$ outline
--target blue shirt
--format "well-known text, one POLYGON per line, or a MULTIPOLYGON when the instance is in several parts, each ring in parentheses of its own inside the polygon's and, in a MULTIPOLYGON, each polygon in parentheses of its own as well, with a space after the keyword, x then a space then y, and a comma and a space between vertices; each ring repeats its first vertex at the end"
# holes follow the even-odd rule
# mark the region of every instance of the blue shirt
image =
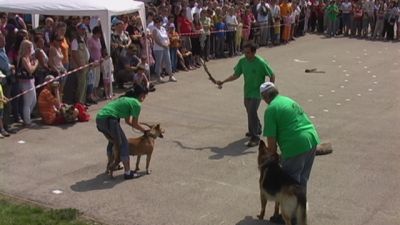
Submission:
POLYGON ((0 48, 0 69, 4 74, 8 76, 9 74, 10 76, 10 65, 8 57, 5 51, 5 48, 0 48))

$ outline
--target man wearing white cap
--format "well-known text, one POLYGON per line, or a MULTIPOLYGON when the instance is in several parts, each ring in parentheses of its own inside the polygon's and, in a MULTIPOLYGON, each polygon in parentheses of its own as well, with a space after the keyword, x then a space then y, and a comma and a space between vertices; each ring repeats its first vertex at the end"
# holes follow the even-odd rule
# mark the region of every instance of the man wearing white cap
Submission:
MULTIPOLYGON (((313 124, 307 115, 303 110, 299 104, 289 97, 279 95, 278 90, 272 82, 265 82, 260 87, 260 92, 263 99, 268 105, 264 114, 264 121, 263 136, 267 137, 268 148, 272 151, 277 151, 277 145, 279 145, 281 156, 281 165, 284 172, 304 187, 307 194, 307 184, 315 156, 317 146, 320 142, 318 134, 313 124)), ((274 215, 269 220, 276 223, 283 223, 282 215, 276 216, 274 215)))
POLYGON ((277 145, 279 145, 281 153, 282 161, 281 159, 282 168, 286 173, 294 179, 302 186, 307 188, 307 184, 313 163, 317 146, 320 142, 320 140, 316 129, 311 121, 300 105, 292 99, 288 97, 280 95, 274 84, 270 82, 265 82, 260 87, 260 92, 263 99, 268 105, 265 111, 264 118, 264 123, 263 136, 267 137, 268 148, 273 151, 277 151, 277 145))
POLYGON ((245 136, 250 137, 249 143, 245 144, 249 147, 252 147, 258 145, 260 139, 259 136, 261 133, 261 124, 257 113, 261 100, 259 89, 260 85, 265 81, 265 77, 268 76, 270 81, 273 82, 275 81, 275 76, 273 71, 270 67, 268 63, 261 57, 256 55, 257 45, 250 43, 243 46, 245 57, 241 58, 237 64, 234 69, 234 74, 222 81, 217 81, 217 86, 218 84, 221 88, 224 83, 236 80, 243 74, 244 80, 244 104, 246 108, 248 120, 248 131, 245 136))

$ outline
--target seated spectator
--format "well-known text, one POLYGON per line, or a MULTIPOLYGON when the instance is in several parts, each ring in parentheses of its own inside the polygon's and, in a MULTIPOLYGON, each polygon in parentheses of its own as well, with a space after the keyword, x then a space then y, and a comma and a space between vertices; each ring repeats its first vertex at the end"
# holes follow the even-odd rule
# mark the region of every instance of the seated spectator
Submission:
POLYGON ((134 76, 133 82, 134 86, 135 84, 143 86, 147 88, 150 92, 155 91, 154 85, 150 83, 150 82, 147 76, 146 75, 146 69, 144 65, 140 64, 139 64, 136 69, 136 72, 134 76))
POLYGON ((118 84, 118 88, 124 89, 123 88, 123 84, 126 82, 132 81, 134 74, 134 70, 136 66, 140 63, 140 59, 136 56, 136 50, 135 48, 132 44, 127 50, 127 51, 126 55, 121 55, 118 60, 117 66, 116 79, 116 83, 118 84))
MULTIPOLYGON (((67 105, 61 103, 59 89, 60 85, 58 81, 49 82, 41 92, 38 99, 39 110, 43 123, 50 125, 56 125, 63 124, 67 122, 72 122, 76 121, 79 111, 72 106, 67 105)), ((45 79, 46 82, 56 79, 52 75, 48 75, 45 79)))

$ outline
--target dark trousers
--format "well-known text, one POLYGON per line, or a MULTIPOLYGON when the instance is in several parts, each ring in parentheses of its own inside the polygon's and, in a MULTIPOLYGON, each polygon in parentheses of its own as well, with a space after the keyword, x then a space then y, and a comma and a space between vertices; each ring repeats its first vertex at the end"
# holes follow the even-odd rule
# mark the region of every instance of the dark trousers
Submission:
POLYGON ((246 109, 248 121, 248 131, 250 134, 252 139, 256 141, 260 139, 259 135, 261 134, 261 124, 257 113, 261 100, 262 99, 249 98, 245 98, 244 100, 244 104, 246 109))

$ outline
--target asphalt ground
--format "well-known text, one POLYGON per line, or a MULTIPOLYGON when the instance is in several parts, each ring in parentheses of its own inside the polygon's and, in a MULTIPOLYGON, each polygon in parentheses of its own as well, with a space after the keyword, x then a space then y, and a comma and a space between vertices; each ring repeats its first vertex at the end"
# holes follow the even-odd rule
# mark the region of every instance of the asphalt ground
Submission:
MULTIPOLYGON (((108 224, 147 225, 249 225, 273 224, 265 221, 255 219, 260 209, 258 181, 259 175, 256 164, 257 148, 244 147, 247 122, 243 100, 242 79, 224 85, 222 90, 217 89, 207 78, 203 70, 199 69, 191 72, 182 72, 177 75, 178 82, 158 85, 156 92, 149 95, 144 102, 140 120, 152 123, 160 123, 166 131, 164 139, 157 139, 150 167, 153 173, 134 180, 124 181, 120 170, 113 180, 104 174, 106 162, 106 139, 96 130, 94 118, 90 122, 60 127, 41 126, 35 129, 24 129, 8 138, 0 140, 0 191, 12 195, 57 208, 71 207, 79 209, 86 215, 108 224)), ((316 126, 323 142, 332 142, 334 154, 316 157, 308 189, 309 208, 308 213, 309 224, 320 225, 400 225, 400 198, 399 189, 400 179, 399 154, 400 138, 400 44, 390 42, 379 42, 342 38, 327 39, 319 36, 309 35, 284 46, 258 49, 258 54, 266 58, 276 72, 276 83, 281 93, 297 100, 312 119, 316 126), (315 68, 326 73, 304 73, 305 69, 315 68)), ((238 57, 211 61, 207 64, 212 74, 219 80, 232 74, 234 65, 238 61, 238 57)), ((124 124, 123 127, 128 137, 141 135, 124 124)), ((89 108, 92 117, 105 102, 89 108)), ((273 212, 273 203, 268 203, 266 215, 267 219, 273 212)), ((258 112, 261 119, 266 106, 263 102, 258 112)), ((136 157, 130 162, 133 168, 136 157)), ((141 167, 145 167, 143 157, 141 167)))

